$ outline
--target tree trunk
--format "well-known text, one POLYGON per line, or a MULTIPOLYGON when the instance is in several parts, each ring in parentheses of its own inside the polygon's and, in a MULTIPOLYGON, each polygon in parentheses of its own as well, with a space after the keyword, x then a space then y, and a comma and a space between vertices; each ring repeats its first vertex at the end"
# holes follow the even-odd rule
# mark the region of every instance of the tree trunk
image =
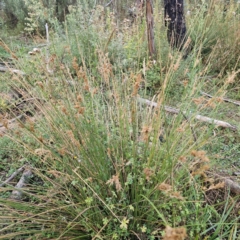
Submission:
POLYGON ((55 10, 56 16, 59 22, 61 22, 65 21, 65 18, 68 13, 69 15, 68 6, 69 5, 68 2, 65 0, 56 0, 55 10))
POLYGON ((168 29, 167 33, 169 44, 173 47, 179 48, 181 50, 185 42, 186 38, 186 27, 184 15, 184 7, 183 0, 164 0, 164 7, 165 13, 164 11, 165 19, 165 23, 168 29))
POLYGON ((148 43, 148 47, 150 56, 153 57, 155 54, 156 53, 155 49, 154 38, 154 28, 153 11, 153 7, 152 0, 146 0, 146 15, 147 27, 148 43))

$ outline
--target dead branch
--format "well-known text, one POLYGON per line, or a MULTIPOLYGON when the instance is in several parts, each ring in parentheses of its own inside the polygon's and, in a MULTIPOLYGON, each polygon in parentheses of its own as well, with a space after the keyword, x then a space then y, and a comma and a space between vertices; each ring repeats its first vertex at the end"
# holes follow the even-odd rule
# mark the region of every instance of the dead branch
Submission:
POLYGON ((17 69, 6 67, 0 66, 0 72, 5 72, 10 71, 8 72, 15 73, 20 75, 24 75, 26 74, 22 71, 17 69))
POLYGON ((49 66, 50 61, 49 56, 49 49, 50 45, 49 34, 48 24, 46 22, 45 26, 46 34, 46 46, 47 44, 46 49, 46 65, 47 71, 49 74, 53 74, 53 70, 50 69, 49 66))
MULTIPOLYGON (((233 100, 226 98, 219 97, 221 98, 219 98, 218 96, 219 99, 223 101, 232 103, 236 105, 240 106, 240 101, 233 100)), ((215 97, 211 95, 202 91, 200 91, 201 94, 210 98, 211 98, 215 97)))
MULTIPOLYGON (((31 169, 27 169, 23 172, 22 176, 19 181, 15 187, 17 189, 21 189, 28 183, 29 179, 32 175, 32 173, 31 169)), ((23 194, 21 190, 13 190, 12 193, 11 198, 13 199, 20 200, 22 198, 22 194, 23 194)))
POLYGON ((240 194, 240 185, 237 183, 229 179, 225 179, 226 188, 227 186, 230 190, 232 192, 236 194, 240 194))
POLYGON ((154 27, 153 10, 153 5, 152 0, 146 0, 146 17, 147 27, 148 45, 149 53, 152 58, 156 53, 154 38, 154 27))
MULTIPOLYGON (((195 119, 196 119, 202 122, 205 122, 226 128, 229 128, 233 130, 237 130, 237 127, 230 124, 230 123, 219 120, 218 120, 204 116, 200 115, 195 115, 195 119)), ((143 103, 149 106, 156 107, 160 107, 156 102, 150 101, 149 100, 138 97, 137 101, 140 103, 143 103)), ((165 104, 163 107, 165 111, 170 112, 168 113, 179 114, 180 112, 180 110, 169 106, 165 106, 165 104)), ((184 114, 186 113, 184 112, 183 112, 184 114)))
POLYGON ((1 182, 0 187, 2 187, 8 183, 13 179, 21 172, 24 170, 26 166, 25 165, 23 166, 18 169, 8 178, 2 183, 1 182))
POLYGON ((236 194, 240 194, 240 185, 236 182, 235 182, 229 178, 227 177, 222 176, 218 174, 211 172, 207 172, 211 175, 218 181, 221 180, 219 181, 224 181, 226 187, 230 189, 231 192, 236 194))
POLYGON ((107 4, 104 5, 104 7, 108 7, 113 1, 114 0, 110 0, 107 4))

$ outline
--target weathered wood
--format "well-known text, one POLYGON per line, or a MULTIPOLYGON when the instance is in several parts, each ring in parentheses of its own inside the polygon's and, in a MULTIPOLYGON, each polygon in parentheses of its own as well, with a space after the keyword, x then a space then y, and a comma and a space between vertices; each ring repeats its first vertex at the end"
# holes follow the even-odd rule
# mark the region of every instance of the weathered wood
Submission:
POLYGON ((207 171, 208 175, 213 176, 216 181, 223 181, 225 183, 225 187, 229 188, 232 193, 239 195, 240 193, 240 186, 238 182, 234 181, 228 177, 222 176, 213 172, 208 172, 207 171))
POLYGON ((0 72, 8 72, 6 71, 14 73, 21 75, 25 75, 25 73, 23 71, 16 69, 3 66, 0 66, 0 72))
POLYGON ((30 169, 26 169, 22 175, 22 176, 19 181, 15 187, 15 188, 19 190, 13 190, 12 193, 11 197, 12 199, 21 200, 22 196, 23 193, 21 189, 28 183, 29 179, 32 175, 32 170, 30 169))
POLYGON ((164 0, 164 9, 165 23, 167 27, 168 28, 167 33, 168 40, 171 46, 177 48, 182 49, 183 46, 186 40, 186 26, 184 14, 184 7, 183 0, 164 0))
POLYGON ((13 179, 21 172, 23 171, 26 166, 25 165, 23 166, 18 169, 8 178, 3 182, 0 184, 0 187, 2 187, 8 183, 13 179))
MULTIPOLYGON (((234 104, 238 106, 240 106, 240 101, 234 100, 233 100, 226 98, 218 97, 219 99, 225 102, 233 103, 234 104)), ((202 91, 200 93, 205 96, 210 97, 208 98, 212 98, 215 97, 211 95, 202 91)))
POLYGON ((227 179, 226 177, 225 181, 226 187, 228 187, 230 190, 232 192, 239 195, 240 193, 240 185, 236 182, 235 182, 230 179, 227 179))
POLYGON ((156 53, 154 39, 154 28, 153 11, 153 7, 152 0, 146 0, 146 17, 147 27, 148 45, 149 53, 152 58, 155 54, 156 53))
MULTIPOLYGON (((237 127, 232 125, 229 123, 224 121, 218 120, 204 116, 200 115, 194 115, 195 119, 200 120, 198 121, 209 123, 214 125, 219 126, 226 128, 229 128, 233 130, 237 130, 237 127)), ((138 99, 137 99, 139 103, 143 103, 150 106, 155 107, 160 107, 156 102, 150 101, 149 100, 138 97, 138 99)), ((178 109, 168 106, 162 106, 165 111, 175 114, 179 114, 181 111, 178 109)), ((182 113, 186 114, 185 112, 182 113)))

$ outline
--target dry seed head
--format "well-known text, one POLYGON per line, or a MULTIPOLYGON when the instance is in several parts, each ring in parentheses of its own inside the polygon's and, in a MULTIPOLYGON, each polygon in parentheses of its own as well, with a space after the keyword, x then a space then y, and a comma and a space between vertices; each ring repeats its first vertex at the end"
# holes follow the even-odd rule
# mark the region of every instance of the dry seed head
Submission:
POLYGON ((213 102, 217 99, 213 98, 211 99, 209 99, 206 104, 207 107, 210 107, 214 109, 216 106, 215 102, 213 102))
POLYGON ((77 101, 82 102, 82 98, 83 99, 81 95, 79 94, 77 97, 77 101))
POLYGON ((170 197, 175 198, 180 200, 184 200, 184 198, 181 194, 180 192, 171 192, 170 197))
POLYGON ((143 171, 145 175, 146 180, 149 181, 150 181, 150 177, 154 174, 153 170, 149 169, 150 168, 145 168, 143 171))
POLYGON ((189 36, 183 47, 183 49, 187 49, 191 43, 191 38, 189 36))
POLYGON ((109 59, 108 57, 108 53, 104 54, 102 51, 98 50, 98 57, 99 59, 98 70, 101 76, 106 84, 109 84, 109 81, 112 74, 112 64, 111 64, 109 59))
POLYGON ((59 154, 63 156, 65 155, 66 151, 66 149, 64 148, 62 148, 58 150, 59 154))
POLYGON ((110 156, 111 156, 111 149, 109 148, 107 148, 107 155, 110 156))
POLYGON ((206 156, 206 152, 204 151, 200 151, 202 150, 198 151, 194 150, 191 152, 191 155, 197 158, 198 158, 203 162, 209 162, 209 158, 206 156))
POLYGON ((41 157, 42 159, 42 160, 46 161, 47 159, 52 158, 52 154, 50 150, 47 150, 43 148, 38 148, 40 149, 36 149, 34 152, 36 155, 41 157))
POLYGON ((135 83, 134 83, 132 96, 136 96, 140 87, 141 81, 142 83, 142 78, 141 74, 138 74, 135 78, 135 83))
POLYGON ((196 105, 201 105, 206 101, 205 97, 202 96, 198 98, 194 98, 193 101, 196 105))
POLYGON ((121 184, 119 180, 119 175, 117 174, 115 175, 113 175, 112 178, 107 181, 106 184, 113 185, 114 183, 117 191, 118 192, 122 190, 122 188, 121 184))
POLYGON ((183 163, 187 161, 187 158, 184 156, 180 156, 179 159, 179 161, 183 163))
POLYGON ((77 147, 80 147, 80 144, 78 140, 76 139, 72 130, 68 130, 67 129, 66 134, 69 138, 72 144, 77 147))
POLYGON ((79 67, 78 66, 77 59, 75 56, 72 61, 72 65, 74 70, 77 72, 78 72, 79 67))
POLYGON ((180 62, 182 59, 181 55, 177 60, 178 61, 174 64, 173 69, 175 71, 177 71, 180 65, 180 62))
POLYGON ((94 95, 98 93, 98 88, 94 88, 93 90, 92 88, 92 95, 94 95))
POLYGON ((189 71, 188 67, 184 72, 184 76, 186 76, 189 71))
POLYGON ((46 172, 49 174, 51 174, 56 178, 60 177, 62 174, 61 172, 54 170, 50 170, 46 172))
POLYGON ((196 170, 191 173, 192 176, 197 176, 195 175, 204 176, 202 177, 207 178, 206 174, 204 173, 210 169, 210 166, 206 164, 204 164, 199 166, 198 166, 196 170))
POLYGON ((7 119, 3 119, 2 121, 2 125, 7 129, 8 129, 8 120, 7 119))
POLYGON ((44 88, 44 87, 43 83, 38 81, 38 82, 35 83, 42 89, 44 88))
POLYGON ((158 185, 157 189, 161 191, 168 192, 172 191, 172 186, 168 184, 164 183, 160 183, 162 184, 158 185))
POLYGON ((67 110, 65 106, 61 106, 63 107, 61 108, 63 113, 67 115, 68 115, 68 114, 67 110))
POLYGON ((188 125, 187 121, 183 121, 179 127, 179 128, 176 129, 177 132, 185 132, 186 128, 187 123, 188 125))
POLYGON ((171 226, 166 226, 165 232, 165 236, 164 234, 163 240, 182 240, 186 239, 187 235, 186 230, 187 229, 183 227, 173 228, 169 227, 171 226))
POLYGON ((185 88, 186 87, 187 87, 189 81, 186 79, 182 81, 182 82, 185 88))
POLYGON ((78 113, 82 115, 84 113, 85 109, 85 107, 81 107, 78 109, 78 113))
POLYGON ((235 78, 238 72, 239 74, 240 70, 237 71, 234 71, 230 74, 226 80, 226 84, 229 84, 234 83, 235 79, 235 78))
POLYGON ((221 189, 225 187, 225 182, 220 182, 216 184, 212 184, 206 191, 212 190, 221 189))
POLYGON ((151 133, 152 129, 152 127, 150 126, 146 126, 146 125, 142 127, 142 132, 141 130, 142 135, 141 133, 141 139, 144 141, 148 141, 150 133, 151 133))

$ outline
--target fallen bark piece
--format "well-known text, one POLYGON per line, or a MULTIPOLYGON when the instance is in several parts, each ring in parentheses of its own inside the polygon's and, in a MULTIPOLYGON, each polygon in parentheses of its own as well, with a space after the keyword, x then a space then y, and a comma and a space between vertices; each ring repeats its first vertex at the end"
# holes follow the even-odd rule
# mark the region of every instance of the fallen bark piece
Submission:
MULTIPOLYGON (((205 122, 226 128, 229 128, 233 130, 237 130, 237 127, 229 123, 224 121, 218 120, 204 116, 200 115, 195 115, 195 119, 196 119, 202 122, 205 122)), ((137 100, 139 103, 143 103, 149 106, 156 107, 160 107, 157 103, 149 100, 138 97, 137 100)), ((180 110, 169 106, 165 106, 165 104, 163 107, 165 111, 175 114, 179 114, 180 112, 180 110)), ((186 112, 182 112, 185 114, 186 114, 186 112)))
POLYGON ((25 169, 26 166, 23 166, 18 169, 8 178, 2 183, 1 182, 0 187, 2 187, 8 183, 13 179, 21 172, 25 169))
MULTIPOLYGON (((232 103, 236 105, 240 106, 240 101, 232 100, 227 98, 217 97, 223 101, 232 103)), ((202 91, 200 91, 201 94, 210 98, 214 98, 215 97, 211 95, 202 91)))
POLYGON ((12 199, 19 200, 22 198, 23 193, 20 189, 21 189, 28 183, 29 179, 32 175, 32 173, 31 169, 26 169, 23 173, 19 181, 15 187, 17 189, 18 189, 20 190, 13 190, 11 196, 12 199))

